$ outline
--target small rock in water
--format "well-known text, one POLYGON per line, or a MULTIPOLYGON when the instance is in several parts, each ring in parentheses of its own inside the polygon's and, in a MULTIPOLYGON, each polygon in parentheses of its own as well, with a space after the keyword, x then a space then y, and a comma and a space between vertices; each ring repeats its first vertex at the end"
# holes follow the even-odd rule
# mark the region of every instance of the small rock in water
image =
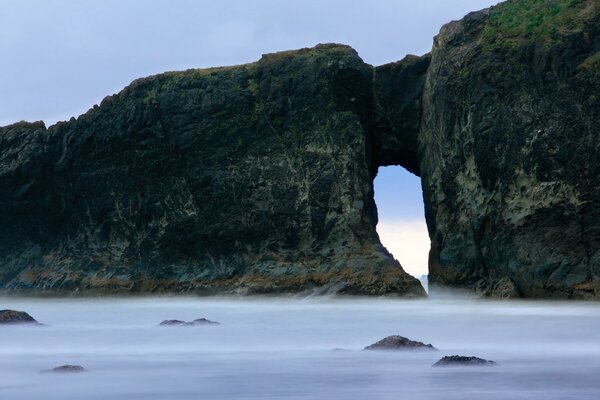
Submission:
POLYGON ((59 366, 54 368, 50 370, 44 370, 41 372, 60 373, 78 373, 87 372, 87 370, 83 367, 79 365, 71 365, 67 364, 65 365, 59 366))
POLYGON ((0 324, 39 324, 35 319, 25 312, 5 309, 6 310, 0 310, 0 324))
POLYGON ((201 318, 189 322, 185 321, 177 320, 165 320, 160 323, 160 326, 187 326, 208 325, 219 325, 220 323, 218 322, 209 320, 205 318, 201 318))
POLYGON ((365 347, 365 350, 437 350, 433 345, 411 340, 405 337, 397 335, 393 335, 385 338, 369 346, 365 347))
POLYGON ((465 356, 454 355, 452 356, 446 356, 441 359, 432 366, 494 366, 498 365, 496 362, 479 358, 478 357, 470 356, 471 357, 465 356))

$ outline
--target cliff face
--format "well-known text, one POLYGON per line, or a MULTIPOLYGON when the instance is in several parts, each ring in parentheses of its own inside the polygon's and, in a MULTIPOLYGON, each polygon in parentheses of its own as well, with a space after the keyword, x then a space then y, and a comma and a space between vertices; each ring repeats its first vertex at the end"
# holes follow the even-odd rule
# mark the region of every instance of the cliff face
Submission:
POLYGON ((419 281, 407 275, 378 241, 372 182, 379 166, 400 165, 422 178, 427 223, 432 241, 429 278, 431 285, 471 288, 492 296, 600 298, 600 135, 600 2, 596 0, 514 0, 446 25, 435 39, 432 54, 372 68, 346 46, 330 45, 264 56, 259 62, 235 67, 167 73, 136 81, 81 117, 46 129, 42 123, 19 123, 0 130, 0 288, 117 291, 218 291, 259 292, 294 291, 323 286, 346 293, 424 296, 419 281))
POLYGON ((508 1, 488 10, 468 15, 464 20, 446 25, 435 41, 423 99, 423 123, 419 140, 419 158, 425 198, 427 220, 432 242, 430 257, 430 283, 441 285, 470 287, 495 296, 510 293, 530 297, 600 297, 600 161, 600 138, 598 128, 600 124, 600 5, 598 1, 527 1, 508 1))
POLYGON ((46 129, 42 123, 20 123, 0 129, 0 219, 0 287, 11 289, 95 290, 104 291, 192 291, 235 290, 239 292, 296 291, 324 285, 343 293, 425 295, 418 281, 408 275, 380 244, 374 227, 377 221, 371 181, 376 169, 372 155, 374 125, 373 67, 363 63, 352 48, 323 44, 312 49, 266 55, 257 63, 236 67, 168 73, 136 81, 120 93, 110 97, 81 117, 46 129))

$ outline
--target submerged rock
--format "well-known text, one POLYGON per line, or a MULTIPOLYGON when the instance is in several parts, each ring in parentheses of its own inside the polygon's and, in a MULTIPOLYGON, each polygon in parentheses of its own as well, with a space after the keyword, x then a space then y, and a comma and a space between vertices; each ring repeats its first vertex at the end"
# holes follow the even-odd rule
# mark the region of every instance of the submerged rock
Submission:
POLYGON ((402 336, 397 335, 393 335, 385 338, 367 347, 363 350, 438 350, 430 344, 426 344, 418 341, 414 341, 402 336))
POLYGON ((479 358, 472 356, 464 356, 455 355, 451 356, 446 356, 441 359, 433 365, 434 367, 455 366, 494 366, 498 365, 496 362, 479 358))
POLYGON ((5 324, 29 324, 40 325, 36 320, 27 313, 22 311, 18 311, 5 309, 6 310, 0 310, 0 325, 5 324))
POLYGON ((177 320, 165 320, 163 321, 158 325, 163 326, 188 326, 211 325, 219 325, 220 323, 218 322, 209 320, 205 318, 201 318, 189 322, 185 321, 177 320))
POLYGON ((79 365, 73 365, 68 364, 60 366, 59 366, 49 370, 44 370, 40 372, 53 373, 78 373, 87 372, 87 369, 79 365))

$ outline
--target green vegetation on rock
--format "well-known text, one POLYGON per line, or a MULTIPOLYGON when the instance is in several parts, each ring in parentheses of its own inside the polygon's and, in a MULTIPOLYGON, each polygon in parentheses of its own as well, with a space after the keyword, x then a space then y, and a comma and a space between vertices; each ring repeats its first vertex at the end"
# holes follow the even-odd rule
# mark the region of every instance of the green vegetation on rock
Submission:
POLYGON ((533 41, 548 47, 552 46, 554 42, 561 41, 561 37, 567 34, 581 30, 589 21, 597 17, 600 11, 600 0, 519 0, 517 1, 506 1, 492 8, 489 20, 484 29, 484 41, 490 46, 501 46, 511 48, 516 47, 524 41, 533 41))

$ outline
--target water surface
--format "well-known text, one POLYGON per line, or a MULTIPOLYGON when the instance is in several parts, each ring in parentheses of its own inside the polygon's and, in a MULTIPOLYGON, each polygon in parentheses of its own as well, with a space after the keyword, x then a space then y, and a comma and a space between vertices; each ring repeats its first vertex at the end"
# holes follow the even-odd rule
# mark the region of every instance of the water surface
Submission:
POLYGON ((600 306, 596 303, 538 302, 491 302, 468 300, 402 300, 346 298, 185 298, 41 299, 0 297, 0 307, 26 311, 48 327, 0 327, 0 399, 302 399, 408 399, 413 400, 426 399, 600 399, 600 306), (364 347, 393 333, 435 345, 440 352, 397 353, 360 351, 364 347), (481 368, 431 368, 442 355, 473 355, 497 361, 501 366, 481 368), (158 327, 163 319, 191 320, 203 317, 221 322, 221 326, 179 327, 158 327), (67 363, 83 365, 90 372, 82 374, 42 374, 38 371, 67 363))

